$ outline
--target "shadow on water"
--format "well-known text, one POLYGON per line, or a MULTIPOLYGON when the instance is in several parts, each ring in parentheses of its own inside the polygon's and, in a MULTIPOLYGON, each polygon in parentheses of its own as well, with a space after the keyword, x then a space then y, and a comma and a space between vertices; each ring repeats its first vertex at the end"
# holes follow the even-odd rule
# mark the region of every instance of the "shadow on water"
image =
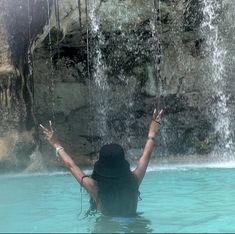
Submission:
POLYGON ((151 227, 151 221, 142 216, 142 213, 139 213, 137 216, 133 217, 113 217, 101 216, 97 218, 93 228, 92 233, 151 233, 154 231, 151 227))

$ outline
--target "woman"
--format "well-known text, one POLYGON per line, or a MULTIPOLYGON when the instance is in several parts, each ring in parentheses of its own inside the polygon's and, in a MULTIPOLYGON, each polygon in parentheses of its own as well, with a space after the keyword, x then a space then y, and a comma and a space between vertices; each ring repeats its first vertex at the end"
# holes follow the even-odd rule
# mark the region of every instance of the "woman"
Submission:
POLYGON ((87 190, 91 197, 90 203, 91 203, 90 211, 100 210, 104 215, 119 216, 132 216, 136 214, 138 198, 139 193, 138 188, 142 181, 146 171, 154 145, 154 139, 160 125, 160 117, 162 109, 157 116, 155 108, 150 125, 147 139, 142 156, 140 158, 137 166, 135 170, 131 171, 129 163, 126 161, 123 148, 119 145, 115 144, 108 144, 103 146, 100 151, 98 161, 95 163, 93 172, 91 177, 85 175, 83 171, 76 165, 72 159, 66 152, 59 142, 54 136, 52 126, 50 121, 50 130, 41 125, 40 125, 48 141, 55 149, 57 154, 63 161, 77 181, 87 190))

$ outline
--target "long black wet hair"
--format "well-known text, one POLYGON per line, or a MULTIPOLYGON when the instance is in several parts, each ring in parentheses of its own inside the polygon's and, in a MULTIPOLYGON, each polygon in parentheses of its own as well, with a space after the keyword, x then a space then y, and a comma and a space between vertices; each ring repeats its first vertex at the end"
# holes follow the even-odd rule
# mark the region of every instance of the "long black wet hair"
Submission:
POLYGON ((102 147, 100 151, 100 155, 99 159, 95 164, 93 172, 91 176, 97 183, 98 187, 98 193, 96 201, 92 198, 90 198, 90 208, 88 212, 90 214, 96 212, 99 205, 101 211, 104 215, 117 216, 132 216, 136 214, 137 204, 139 194, 138 187, 139 187, 137 179, 131 171, 129 163, 125 160, 123 148, 119 145, 115 144, 110 144, 102 147))
POLYGON ((101 206, 101 212, 105 215, 109 215, 113 216, 116 215, 127 216, 131 216, 136 214, 137 204, 139 192, 138 191, 138 185, 137 180, 134 175, 130 172, 128 176, 116 178, 109 178, 101 176, 95 173, 92 174, 92 178, 97 181, 98 187, 98 194, 96 203, 94 199, 90 199, 91 211, 97 211, 97 205, 100 204, 101 206))

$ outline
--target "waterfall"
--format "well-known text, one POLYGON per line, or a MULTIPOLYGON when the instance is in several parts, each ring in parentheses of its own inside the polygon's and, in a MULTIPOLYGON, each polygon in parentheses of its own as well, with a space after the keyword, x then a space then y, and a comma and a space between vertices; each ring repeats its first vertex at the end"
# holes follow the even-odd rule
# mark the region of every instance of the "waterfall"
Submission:
POLYGON ((93 0, 91 3, 90 17, 91 21, 91 31, 92 35, 96 40, 94 47, 95 52, 95 56, 93 59, 94 72, 93 74, 94 80, 97 86, 98 87, 102 90, 106 90, 108 88, 107 79, 106 73, 107 67, 103 59, 103 55, 100 47, 104 45, 104 37, 100 29, 100 26, 99 19, 96 12, 98 9, 97 1, 93 0))
POLYGON ((160 40, 161 30, 161 22, 160 5, 160 1, 158 0, 154 0, 154 7, 153 14, 153 18, 150 22, 151 29, 153 38, 155 43, 152 44, 156 47, 153 49, 154 53, 153 58, 154 56, 155 70, 156 78, 158 86, 157 94, 156 98, 157 103, 156 104, 158 109, 160 109, 160 95, 162 94, 163 90, 161 79, 160 65, 161 63, 162 56, 162 52, 160 40))
MULTIPOLYGON (((156 94, 156 100, 155 107, 159 110, 163 108, 164 110, 165 106, 164 99, 160 97, 164 96, 164 92, 165 92, 161 75, 161 66, 163 57, 162 56, 161 35, 162 35, 161 14, 161 1, 159 0, 153 0, 153 3, 154 7, 152 11, 153 11, 153 16, 150 22, 150 26, 154 43, 153 44, 154 48, 152 48, 154 61, 154 72, 155 76, 149 76, 149 82, 151 86, 151 88, 156 94)), ((166 127, 162 128, 161 129, 161 138, 162 146, 164 146, 161 150, 161 155, 165 155, 163 156, 169 155, 167 144, 167 140, 168 136, 166 131, 166 127)), ((164 126, 168 126, 170 124, 169 123, 165 117, 164 119, 164 126)))
POLYGON ((51 22, 50 5, 50 0, 47 0, 47 8, 48 26, 48 41, 50 61, 50 72, 51 74, 50 83, 48 87, 49 91, 50 94, 51 92, 51 98, 52 108, 51 106, 52 112, 52 117, 54 121, 55 119, 55 102, 54 91, 55 87, 54 78, 53 58, 52 40, 51 37, 51 22))
POLYGON ((100 23, 99 18, 97 12, 99 9, 99 1, 91 0, 88 5, 89 9, 90 26, 90 30, 92 41, 92 70, 91 72, 94 90, 91 93, 91 98, 93 103, 95 116, 96 128, 97 126, 96 132, 100 138, 102 144, 111 141, 108 127, 107 126, 107 114, 109 106, 108 94, 109 86, 107 80, 107 66, 103 58, 103 54, 101 48, 104 45, 105 39, 100 28, 100 23))
MULTIPOLYGON (((94 120, 95 118, 96 131, 93 130, 98 136, 101 139, 99 143, 100 144, 115 142, 120 144, 125 148, 130 148, 132 141, 135 137, 133 133, 133 123, 135 122, 134 107, 134 102, 133 98, 135 94, 136 86, 136 78, 133 76, 126 76, 126 74, 122 68, 116 73, 116 78, 113 74, 108 77, 108 66, 105 59, 105 55, 102 49, 106 47, 107 40, 106 42, 105 34, 102 29, 98 10, 99 12, 101 6, 99 1, 91 0, 89 3, 89 8, 90 30, 91 38, 90 42, 91 46, 90 53, 92 56, 91 62, 92 66, 91 71, 92 79, 91 92, 92 104, 95 115, 94 120)), ((124 32, 120 25, 119 30, 121 31, 120 40, 124 40, 129 35, 124 32)), ((123 12, 116 8, 115 14, 127 17, 123 12)))
POLYGON ((222 6, 221 1, 217 0, 203 0, 203 6, 204 4, 203 13, 204 19, 201 26, 202 32, 206 39, 207 48, 209 55, 209 71, 207 75, 207 86, 215 103, 211 107, 213 116, 215 119, 214 125, 216 133, 218 137, 218 142, 219 142, 215 148, 215 155, 219 154, 220 156, 221 154, 227 159, 232 159, 232 153, 234 152, 233 145, 232 134, 230 130, 230 111, 227 105, 227 102, 229 97, 226 91, 225 63, 226 53, 225 47, 223 43, 223 35, 219 32, 218 20, 220 16, 219 13, 222 6))

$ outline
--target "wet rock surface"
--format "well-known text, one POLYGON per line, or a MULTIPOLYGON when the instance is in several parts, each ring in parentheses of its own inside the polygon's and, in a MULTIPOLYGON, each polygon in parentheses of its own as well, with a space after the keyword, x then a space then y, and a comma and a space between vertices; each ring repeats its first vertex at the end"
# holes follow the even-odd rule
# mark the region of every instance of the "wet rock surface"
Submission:
MULTIPOLYGON (((0 39, 1 46, 0 55, 9 54, 5 63, 17 69, 11 87, 13 91, 14 105, 4 111, 2 103, 1 110, 1 139, 5 139, 6 132, 15 129, 20 137, 22 129, 33 133, 29 141, 17 141, 12 147, 5 142, 4 147, 13 148, 12 152, 2 149, 0 169, 18 167, 13 163, 17 156, 23 160, 20 168, 35 170, 36 166, 30 166, 32 152, 38 147, 40 154, 40 163, 33 163, 41 168, 57 167, 61 165, 54 157, 54 152, 38 132, 37 124, 53 121, 58 137, 65 148, 79 164, 88 165, 95 159, 101 145, 110 141, 122 144, 128 152, 143 148, 153 107, 165 109, 163 121, 156 142, 157 156, 207 154, 211 152, 218 140, 214 124, 215 117, 209 107, 215 100, 211 95, 205 78, 210 71, 209 66, 208 53, 205 49, 206 40, 200 28, 203 20, 202 1, 186 0, 160 1, 160 24, 156 20, 154 1, 130 0, 119 1, 113 0, 91 2, 87 5, 81 0, 80 5, 75 1, 58 1, 46 1, 39 6, 36 0, 29 6, 18 0, 15 12, 30 10, 30 22, 27 17, 19 25, 14 24, 7 28, 5 22, 1 21, 0 28, 4 33, 0 39), (158 39, 156 35, 160 37, 162 55, 159 75, 157 68, 158 39), (33 62, 33 74, 30 74, 27 60, 28 48, 33 62), (6 37, 18 35, 13 44, 8 42, 6 37), (26 44, 24 39, 30 26, 31 36, 26 44), (97 79, 103 76, 106 80, 104 84, 97 83, 97 79), (43 13, 39 20, 35 9, 40 9, 43 13), (22 39, 25 44, 23 49, 17 45, 22 39), (23 83, 27 85, 22 89, 23 83)), ((234 53, 231 49, 234 39, 230 29, 231 21, 234 17, 231 11, 231 1, 227 0, 222 5, 223 18, 214 24, 219 24, 221 32, 224 32, 228 56, 226 77, 233 82, 233 58, 234 53)), ((4 72, 0 74, 0 83, 7 83, 10 79, 4 72)), ((232 89, 228 82, 231 106, 233 102, 232 89)), ((14 23, 24 19, 20 15, 16 15, 14 23)), ((136 156, 130 154, 130 159, 136 161, 136 156)), ((6 16, 1 15, 1 20, 6 16)))

